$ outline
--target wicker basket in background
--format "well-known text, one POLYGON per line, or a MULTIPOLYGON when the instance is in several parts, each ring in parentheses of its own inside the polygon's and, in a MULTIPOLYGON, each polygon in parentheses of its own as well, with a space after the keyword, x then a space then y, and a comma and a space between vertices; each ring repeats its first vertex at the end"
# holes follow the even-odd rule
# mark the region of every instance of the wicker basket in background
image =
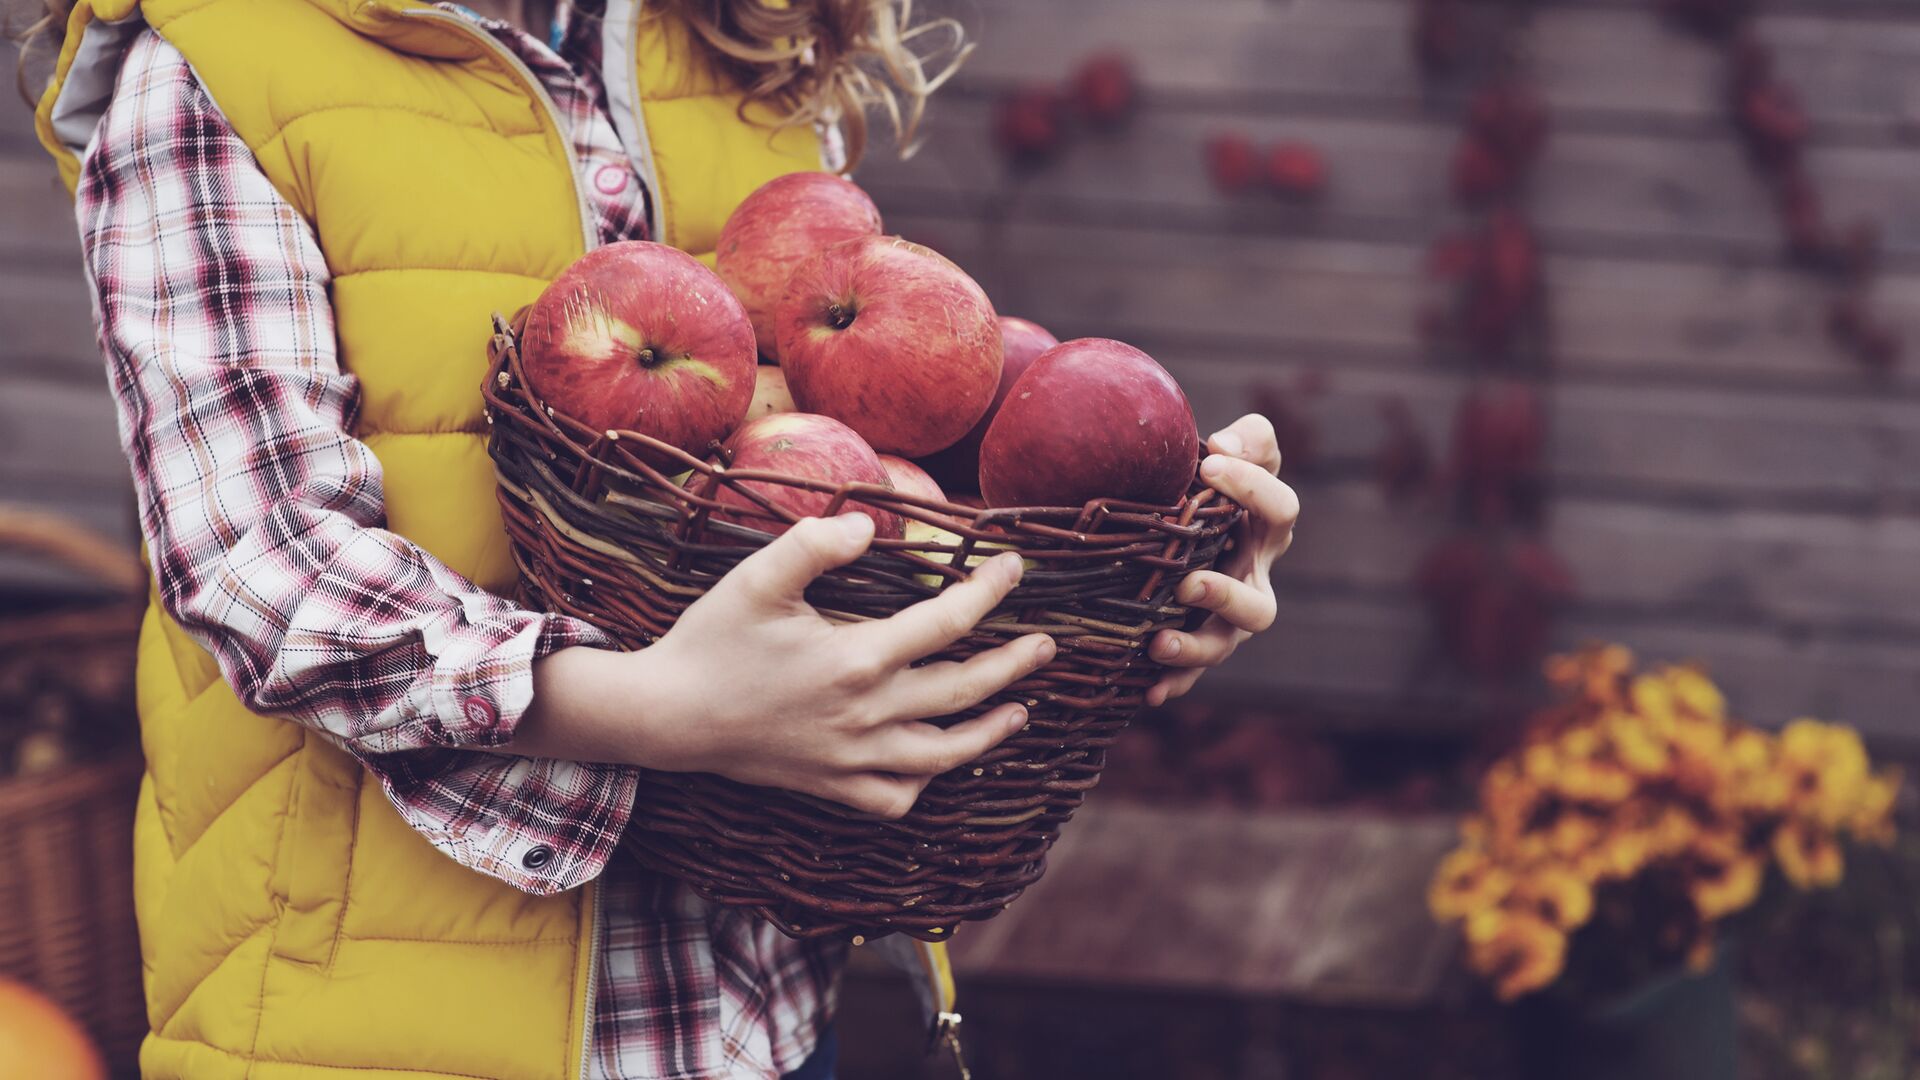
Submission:
POLYGON ((808 591, 809 602, 833 619, 884 618, 963 578, 969 557, 1018 550, 1030 567, 1014 593, 970 635, 933 659, 959 659, 1035 631, 1052 634, 1060 648, 1051 664, 965 715, 1014 699, 1028 703, 1030 724, 985 756, 935 779, 904 820, 884 821, 823 800, 700 774, 647 773, 625 846, 649 868, 683 879, 714 902, 752 907, 792 936, 876 936, 896 932, 938 941, 962 921, 991 917, 1040 877, 1048 847, 1098 778, 1109 746, 1161 672, 1145 651, 1154 632, 1186 623, 1189 612, 1171 598, 1180 576, 1214 563, 1241 511, 1199 483, 1179 506, 1161 507, 1101 500, 1083 507, 985 510, 910 497, 870 484, 831 485, 763 471, 728 470, 717 457, 704 461, 634 432, 598 433, 532 399, 521 371, 515 326, 496 316, 486 393, 502 510, 529 604, 592 621, 632 649, 649 644, 731 567, 769 540, 766 532, 711 519, 722 486, 766 508, 748 484, 794 486, 833 494, 832 512, 860 503, 940 527, 960 538, 938 550, 905 540, 881 540, 855 564, 823 575, 808 591))
POLYGON ((116 1069, 130 1068, 147 1026, 132 897, 132 823, 141 770, 132 692, 134 642, 139 624, 144 570, 135 553, 45 513, 0 507, 0 550, 66 566, 108 589, 93 599, 0 619, 0 681, 7 693, 0 715, 0 975, 34 986, 83 1024, 116 1069))

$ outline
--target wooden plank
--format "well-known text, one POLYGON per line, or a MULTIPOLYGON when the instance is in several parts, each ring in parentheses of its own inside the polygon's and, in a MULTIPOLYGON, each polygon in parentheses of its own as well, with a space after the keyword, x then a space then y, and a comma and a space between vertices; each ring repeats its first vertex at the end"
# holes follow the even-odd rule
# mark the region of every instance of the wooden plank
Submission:
MULTIPOLYGON (((990 88, 1058 79, 1076 58, 1103 47, 1129 50, 1152 97, 1193 97, 1312 112, 1414 112, 1428 96, 1408 50, 1410 5, 1403 0, 1341 0, 1337 2, 1165 4, 1136 0, 1100 4, 1098 17, 1066 18, 1053 5, 1007 0, 979 0, 967 20, 980 47, 965 69, 968 85, 990 88)), ((1723 74, 1715 52, 1664 25, 1649 5, 1632 8, 1549 5, 1534 14, 1528 49, 1557 123, 1569 128, 1659 124, 1696 128, 1723 123, 1723 74)), ((1769 14, 1757 20, 1756 30, 1778 53, 1781 68, 1801 89, 1808 111, 1826 134, 1883 141, 1904 137, 1920 108, 1920 21, 1872 14, 1837 20, 1813 9, 1769 14)))
MULTIPOLYGON (((1864 397, 1811 397, 1741 389, 1625 386, 1563 376, 1546 395, 1553 426, 1547 465, 1562 495, 1597 494, 1615 498, 1705 500, 1720 508, 1742 504, 1865 511, 1920 506, 1920 400, 1864 397)), ((1444 447, 1451 414, 1466 381, 1455 372, 1350 365, 1315 354, 1313 348, 1278 344, 1264 358, 1171 344, 1151 350, 1181 382, 1203 427, 1210 431, 1255 407, 1261 384, 1294 388, 1311 372, 1322 388, 1299 406, 1316 424, 1321 465, 1349 469, 1369 465, 1386 432, 1379 405, 1388 398, 1403 399, 1437 451, 1444 447)), ((1018 309, 1046 323, 1050 311, 1043 307, 1018 309)))
POLYGON ((1151 807, 1096 799, 1070 824, 1050 854, 1047 875, 1004 915, 955 936, 955 962, 968 976, 1132 988, 1179 988, 1331 1004, 1414 1005, 1431 998, 1447 971, 1454 949, 1452 936, 1426 915, 1423 898, 1431 868, 1454 841, 1454 824, 1439 819, 1385 819, 1300 811, 1277 813, 1151 807))
MULTIPOLYGON (((992 145, 991 103, 974 97, 939 103, 931 112, 922 150, 906 163, 880 152, 861 168, 860 180, 887 208, 946 214, 1012 197, 1024 218, 1185 224, 1197 230, 1281 231, 1315 237, 1341 235, 1386 236, 1422 244, 1455 213, 1448 192, 1448 171, 1458 129, 1433 117, 1246 116, 1229 108, 1155 102, 1122 139, 1085 139, 1046 170, 1015 182, 992 145), (1282 139, 1304 139, 1322 148, 1332 178, 1326 196, 1309 209, 1296 209, 1264 196, 1224 197, 1212 189, 1204 162, 1204 144, 1221 131, 1237 131, 1263 145, 1282 139)), ((1656 253, 1663 257, 1781 259, 1781 244, 1768 193, 1732 137, 1716 133, 1655 134, 1575 131, 1555 136, 1536 176, 1529 211, 1557 251, 1656 253)), ((1810 163, 1834 220, 1875 219, 1889 256, 1920 256, 1920 209, 1909 196, 1920 158, 1913 148, 1834 147, 1814 154, 1810 163)))
MULTIPOLYGON (((1804 714, 1852 723, 1876 738, 1907 744, 1920 743, 1920 728, 1911 705, 1920 695, 1920 642, 1824 632, 1781 632, 1748 625, 1695 623, 1600 613, 1576 613, 1561 624, 1556 635, 1562 648, 1593 639, 1628 643, 1650 661, 1698 660, 1706 664, 1728 693, 1739 716, 1771 726, 1804 714)), ((1395 717, 1416 727, 1454 720, 1478 698, 1473 687, 1436 658, 1424 614, 1410 596, 1391 599, 1318 595, 1300 590, 1282 590, 1281 619, 1271 631, 1249 641, 1232 660, 1202 684, 1207 693, 1270 703, 1294 712, 1326 711, 1395 717)))
MULTIPOLYGON (((1059 333, 1098 334, 1153 344, 1238 342, 1341 358, 1361 356, 1400 367, 1428 364, 1419 328, 1422 311, 1439 297, 1424 272, 1425 248, 1401 243, 1150 227, 1123 229, 1020 219, 1004 224, 896 210, 885 205, 889 228, 937 247, 978 277, 1004 311, 1038 319, 1059 333)), ((1908 364, 1881 380, 1866 375, 1825 336, 1826 287, 1779 266, 1703 266, 1583 256, 1548 257, 1557 366, 1566 373, 1622 378, 1816 386, 1879 395, 1889 381, 1903 389, 1920 388, 1920 364, 1908 364)), ((1877 308, 1909 341, 1920 341, 1920 275, 1887 275, 1879 285, 1877 308)))
MULTIPOLYGON (((138 547, 138 533, 129 483, 123 474, 117 485, 107 482, 96 485, 6 479, 3 498, 6 503, 55 512, 132 551, 138 547)), ((0 595, 105 595, 116 591, 113 585, 38 557, 0 550, 0 595)))
MULTIPOLYGON (((1545 536, 1548 544, 1564 559, 1580 585, 1579 609, 1647 617, 1763 623, 1783 632, 1814 628, 1920 634, 1920 517, 1905 515, 1864 516, 1765 509, 1711 509, 1576 497, 1556 499, 1545 536)), ((1356 481, 1302 484, 1303 526, 1293 547, 1275 570, 1281 584, 1385 594, 1406 589, 1424 551, 1451 528, 1445 516, 1420 505, 1392 504, 1373 485, 1356 481)))
POLYGON ((60 183, 51 161, 44 155, 0 151, 0 263, 57 268, 70 265, 78 278, 80 253, 73 203, 60 183))
POLYGON ((0 335, 0 365, 15 371, 30 364, 39 369, 70 372, 74 378, 92 381, 102 378, 103 367, 94 332, 90 292, 77 256, 50 257, 37 268, 18 267, 0 268, 0 325, 6 332, 0 335))
POLYGON ((34 483, 47 485, 44 490, 58 490, 57 484, 112 488, 123 483, 128 470, 118 441, 113 404, 105 384, 89 385, 17 375, 10 375, 6 393, 0 396, 0 490, 13 491, 16 484, 34 483))

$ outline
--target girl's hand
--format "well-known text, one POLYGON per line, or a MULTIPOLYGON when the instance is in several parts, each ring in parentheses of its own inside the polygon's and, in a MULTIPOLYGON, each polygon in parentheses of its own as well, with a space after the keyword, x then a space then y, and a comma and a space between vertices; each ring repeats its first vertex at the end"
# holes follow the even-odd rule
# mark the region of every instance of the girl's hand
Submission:
POLYGON ((1225 661, 1245 639, 1272 626, 1278 609, 1270 580, 1271 566, 1290 546, 1300 503, 1292 488, 1277 479, 1281 459, 1272 424, 1262 415, 1247 415, 1209 439, 1210 456, 1201 463, 1201 476, 1211 487, 1245 507, 1247 516, 1233 537, 1233 549, 1211 570, 1190 573, 1175 590, 1178 601, 1214 612, 1196 632, 1160 631, 1150 645, 1150 655, 1164 665, 1185 669, 1167 674, 1147 692, 1147 704, 1157 706, 1190 690, 1204 671, 1225 661))
MULTIPOLYGON (((945 730, 923 721, 971 707, 1047 663, 1056 649, 1046 634, 1028 635, 960 662, 914 663, 964 636, 1005 597, 1023 574, 1019 556, 1001 555, 980 565, 968 579, 886 619, 857 623, 832 623, 804 601, 803 590, 820 574, 858 558, 873 537, 871 518, 856 513, 803 521, 744 561, 685 611, 656 645, 628 654, 573 648, 549 655, 536 669, 536 705, 550 689, 560 693, 534 720, 551 723, 565 708, 564 728, 601 731, 614 760, 662 770, 711 772, 746 783, 802 791, 890 819, 905 815, 932 777, 980 756, 1026 723, 1025 708, 1009 702, 945 730), (602 673, 580 672, 596 690, 563 689, 575 665, 592 665, 602 673)), ((514 752, 529 753, 517 731, 514 752)))

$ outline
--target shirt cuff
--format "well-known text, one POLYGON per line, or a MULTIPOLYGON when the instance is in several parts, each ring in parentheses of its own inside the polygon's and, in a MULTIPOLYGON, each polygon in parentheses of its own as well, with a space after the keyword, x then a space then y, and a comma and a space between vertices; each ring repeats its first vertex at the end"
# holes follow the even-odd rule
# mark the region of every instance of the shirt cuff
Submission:
POLYGON ((600 875, 615 852, 632 813, 639 771, 632 767, 448 750, 430 750, 361 759, 380 781, 404 821, 445 855, 467 868, 495 878, 523 892, 543 896, 580 886, 600 875))
POLYGON ((533 662, 559 649, 574 646, 614 649, 619 647, 611 636, 584 621, 564 616, 509 609, 469 628, 454 645, 438 654, 433 665, 428 736, 436 746, 481 749, 500 747, 511 741, 520 720, 533 701, 533 662))

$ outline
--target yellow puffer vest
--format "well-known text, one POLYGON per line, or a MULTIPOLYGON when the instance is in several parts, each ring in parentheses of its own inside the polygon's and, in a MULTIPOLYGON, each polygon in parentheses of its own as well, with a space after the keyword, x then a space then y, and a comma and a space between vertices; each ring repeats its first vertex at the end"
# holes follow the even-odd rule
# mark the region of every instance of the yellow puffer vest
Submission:
MULTIPOLYGON (((146 1077, 392 1080, 430 1076, 541 1080, 581 1075, 596 934, 593 888, 537 899, 457 865, 408 828, 350 757, 292 722, 250 714, 221 681, 212 659, 154 605, 140 641, 140 706, 147 770, 137 806, 135 884, 151 1030, 140 1060, 146 1077)), ((459 16, 409 0, 81 0, 37 122, 69 185, 124 43, 144 21, 179 49, 283 196, 314 226, 331 270, 341 361, 364 388, 359 431, 384 466, 389 525, 491 591, 511 590, 515 573, 498 518, 479 395, 489 314, 515 311, 594 240, 568 150, 546 98, 515 59, 459 16)), ((636 0, 612 0, 607 15, 607 80, 616 123, 656 197, 654 236, 709 255, 727 212, 773 175, 821 166, 812 131, 751 126, 736 116, 737 94, 699 62, 683 24, 640 14, 636 0)))

